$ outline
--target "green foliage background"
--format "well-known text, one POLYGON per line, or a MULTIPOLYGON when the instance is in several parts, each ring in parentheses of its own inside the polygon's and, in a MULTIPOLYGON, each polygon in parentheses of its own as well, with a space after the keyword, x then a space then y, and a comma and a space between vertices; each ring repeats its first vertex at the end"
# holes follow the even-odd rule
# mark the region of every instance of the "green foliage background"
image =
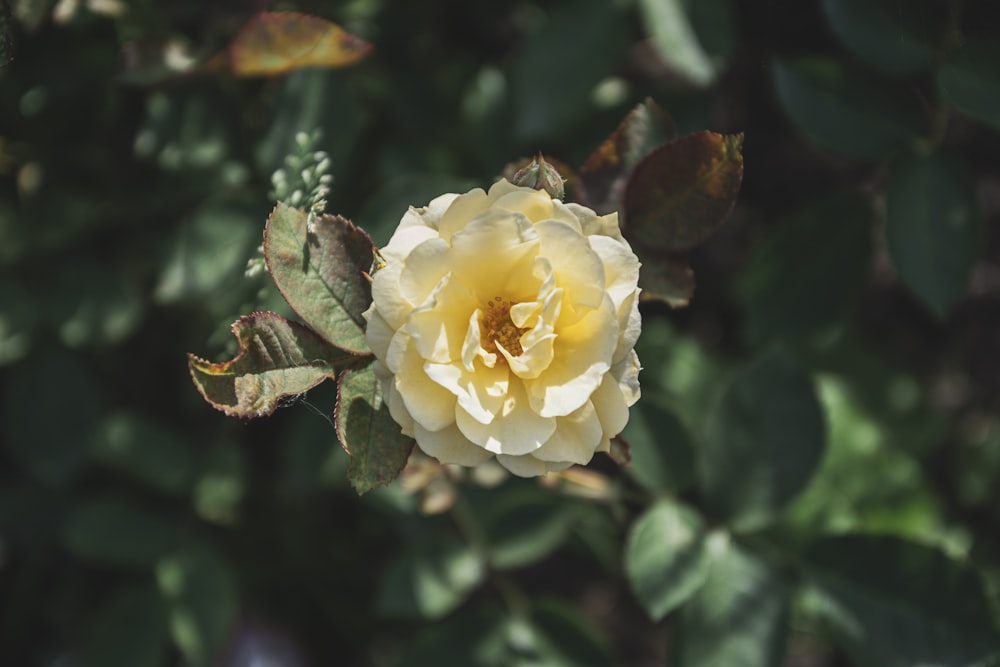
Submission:
POLYGON ((326 17, 376 45, 370 57, 348 70, 303 70, 275 79, 191 78, 140 87, 121 83, 120 56, 125 46, 181 39, 206 52, 218 51, 261 2, 134 1, 117 17, 83 6, 70 16, 45 0, 14 0, 1 29, 0 126, 0 664, 50 666, 249 665, 254 657, 282 665, 988 665, 998 649, 997 603, 1000 598, 1000 94, 1000 9, 984 0, 766 0, 643 0, 278 2, 268 6, 326 17), (643 396, 625 434, 635 457, 630 469, 599 459, 588 476, 552 489, 521 479, 490 488, 473 479, 435 481, 434 494, 458 493, 452 509, 430 517, 399 483, 358 498, 346 482, 347 457, 336 442, 330 382, 264 421, 229 420, 203 402, 187 377, 186 351, 232 357, 231 321, 252 310, 287 310, 265 276, 244 277, 270 208, 270 175, 295 148, 295 133, 319 128, 334 166, 329 211, 350 217, 383 244, 408 205, 491 182, 507 162, 541 151, 577 165, 648 95, 671 112, 682 135, 704 129, 745 135, 745 176, 740 200, 728 224, 692 257, 699 290, 686 310, 646 303, 641 343, 643 396))

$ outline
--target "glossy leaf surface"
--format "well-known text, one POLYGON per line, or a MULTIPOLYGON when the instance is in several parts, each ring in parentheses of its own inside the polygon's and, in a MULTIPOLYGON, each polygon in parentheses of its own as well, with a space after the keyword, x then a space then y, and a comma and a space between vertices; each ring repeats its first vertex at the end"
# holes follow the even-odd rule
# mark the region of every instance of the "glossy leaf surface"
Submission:
POLYGON ((934 60, 936 48, 935 26, 946 17, 936 15, 932 4, 923 0, 912 0, 904 6, 889 0, 823 0, 823 8, 835 34, 851 53, 865 63, 891 74, 908 74, 930 67, 934 60))
POLYGON ((675 140, 655 150, 640 161, 628 182, 625 194, 625 230, 628 237, 647 249, 653 251, 675 252, 688 250, 702 243, 718 229, 729 215, 738 194, 743 174, 742 135, 724 135, 705 131, 675 140))
POLYGON ((338 378, 338 397, 335 415, 337 433, 342 445, 352 458, 348 476, 352 485, 360 494, 393 481, 405 465, 413 447, 413 440, 401 433, 400 427, 390 415, 388 407, 383 401, 381 385, 370 362, 360 366, 345 369, 338 378))
POLYGON ((340 352, 310 330, 273 313, 256 313, 241 318, 233 324, 232 331, 239 342, 240 350, 235 358, 227 362, 213 363, 189 354, 189 368, 193 381, 204 398, 213 406, 231 416, 256 417, 269 415, 279 407, 283 398, 304 393, 332 375, 335 364, 344 357, 340 352))
POLYGON ((313 330, 332 344, 353 354, 370 354, 365 336, 365 323, 362 314, 371 303, 371 287, 365 273, 371 269, 374 248, 368 234, 340 216, 319 215, 311 225, 304 211, 279 203, 267 221, 264 240, 264 254, 268 269, 286 301, 313 330))

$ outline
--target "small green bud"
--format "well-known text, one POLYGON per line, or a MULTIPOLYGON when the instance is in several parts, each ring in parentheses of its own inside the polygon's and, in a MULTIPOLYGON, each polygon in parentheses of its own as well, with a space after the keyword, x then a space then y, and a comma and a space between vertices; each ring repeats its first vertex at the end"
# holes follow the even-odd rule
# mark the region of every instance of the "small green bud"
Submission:
POLYGON ((554 198, 563 199, 565 195, 564 185, 565 180, 551 164, 545 161, 540 152, 530 163, 516 172, 511 179, 513 184, 545 191, 554 198))

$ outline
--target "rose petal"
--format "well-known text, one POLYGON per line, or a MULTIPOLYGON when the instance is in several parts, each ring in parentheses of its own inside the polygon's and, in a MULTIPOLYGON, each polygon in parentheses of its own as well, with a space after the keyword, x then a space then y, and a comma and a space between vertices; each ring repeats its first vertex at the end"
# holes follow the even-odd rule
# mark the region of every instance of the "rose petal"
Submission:
POLYGON ((477 188, 453 200, 441 216, 438 227, 442 239, 449 241, 454 234, 464 228, 468 222, 489 208, 489 200, 486 193, 481 189, 477 188))
POLYGON ((493 455, 471 442, 463 435, 454 424, 437 431, 429 431, 417 423, 415 427, 415 438, 420 449, 426 454, 435 458, 443 464, 455 464, 467 466, 474 466, 483 463, 493 455))
POLYGON ((411 313, 406 324, 406 329, 414 339, 417 351, 424 359, 439 363, 444 363, 461 358, 463 344, 468 327, 466 314, 475 309, 476 302, 473 296, 461 281, 445 276, 440 284, 431 294, 425 304, 411 313))
POLYGON ((543 191, 523 188, 519 188, 504 195, 497 199, 493 206, 496 208, 521 213, 534 223, 552 218, 553 209, 552 198, 543 191))
MULTIPOLYGON (((424 370, 424 361, 417 352, 411 338, 403 332, 399 332, 390 346, 389 362, 396 361, 395 376, 395 387, 399 392, 408 411, 414 420, 430 430, 439 430, 455 421, 456 396, 429 378, 424 370)), ((393 371, 393 363, 387 366, 393 371)))
POLYGON ((521 477, 534 477, 543 475, 549 472, 555 472, 563 470, 573 465, 571 462, 546 462, 538 459, 531 455, 514 456, 510 455, 497 455, 497 461, 512 473, 521 477))
POLYGON ((422 305, 451 269, 449 257, 451 250, 446 242, 439 238, 433 238, 415 246, 406 258, 399 276, 399 289, 406 300, 413 308, 422 305))
POLYGON ((476 420, 484 424, 492 422, 501 410, 509 387, 509 371, 501 365, 491 368, 478 368, 473 372, 466 371, 460 364, 442 364, 426 363, 423 369, 430 379, 457 397, 459 406, 476 420))
MULTIPOLYGON (((538 246, 538 237, 532 225, 523 215, 495 210, 490 210, 473 219, 466 227, 452 237, 452 271, 484 301, 503 294, 502 290, 512 274, 520 274, 531 269, 538 246)), ((518 301, 525 299, 518 297, 518 301)))
POLYGON ((492 452, 519 455, 534 451, 550 438, 556 427, 555 418, 541 416, 531 409, 521 382, 516 380, 510 382, 508 392, 503 401, 502 408, 493 421, 488 424, 481 423, 460 407, 456 412, 456 422, 463 434, 475 443, 492 452))
POLYGON ((551 438, 531 455, 543 461, 560 462, 568 461, 577 464, 585 464, 590 461, 597 447, 603 439, 603 429, 593 402, 589 401, 571 414, 557 419, 557 427, 551 438))
POLYGON ((610 374, 606 374, 598 388, 592 396, 591 401, 595 408, 600 422, 604 437, 608 438, 616 436, 624 430, 629 418, 629 407, 621 388, 618 383, 610 374))
POLYGON ((556 284, 567 292, 564 300, 592 308, 599 306, 605 295, 605 276, 603 263, 586 238, 566 223, 552 220, 547 220, 536 224, 540 241, 539 254, 550 261, 556 277, 556 284))
POLYGON ((395 330, 402 326, 413 307, 402 295, 399 285, 399 279, 403 266, 402 262, 391 262, 374 274, 372 282, 372 289, 373 305, 377 307, 378 312, 385 320, 391 328, 395 330))

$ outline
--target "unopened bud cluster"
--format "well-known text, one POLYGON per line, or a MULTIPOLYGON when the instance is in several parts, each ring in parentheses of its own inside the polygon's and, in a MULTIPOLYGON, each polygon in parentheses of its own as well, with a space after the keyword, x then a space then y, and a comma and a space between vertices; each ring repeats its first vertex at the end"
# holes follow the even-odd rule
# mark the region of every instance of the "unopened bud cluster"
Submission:
POLYGON ((321 132, 317 129, 311 133, 299 132, 296 136, 296 152, 286 157, 285 166, 275 171, 271 177, 272 188, 271 197, 276 200, 306 211, 310 214, 310 218, 325 211, 332 176, 329 172, 331 165, 329 155, 324 151, 315 149, 321 138, 321 132))

